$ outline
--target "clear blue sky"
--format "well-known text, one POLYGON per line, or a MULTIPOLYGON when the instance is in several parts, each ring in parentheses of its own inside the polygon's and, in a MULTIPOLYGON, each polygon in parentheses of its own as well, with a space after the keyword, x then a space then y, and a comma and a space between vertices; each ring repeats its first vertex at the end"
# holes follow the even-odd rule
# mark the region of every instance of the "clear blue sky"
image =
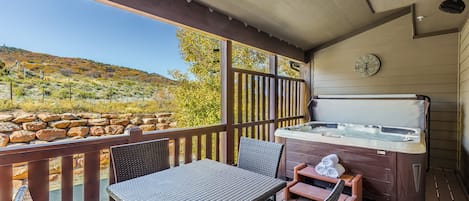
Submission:
POLYGON ((161 74, 168 77, 168 69, 178 69, 186 72, 187 64, 182 60, 178 47, 178 41, 175 34, 177 27, 90 0, 0 0, 0 44, 59 56, 84 58, 106 63, 124 66, 161 74))

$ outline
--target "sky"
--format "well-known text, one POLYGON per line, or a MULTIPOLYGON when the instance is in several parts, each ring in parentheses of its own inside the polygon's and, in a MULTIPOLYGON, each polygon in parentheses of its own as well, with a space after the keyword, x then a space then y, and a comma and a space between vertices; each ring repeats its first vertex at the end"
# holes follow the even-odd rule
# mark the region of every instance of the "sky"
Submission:
POLYGON ((179 43, 176 36, 177 27, 116 8, 90 0, 0 0, 0 44, 32 51, 59 56, 85 58, 105 63, 123 66, 137 69, 152 73, 157 73, 169 78, 168 69, 177 69, 186 73, 188 66, 181 57, 178 47, 179 43))

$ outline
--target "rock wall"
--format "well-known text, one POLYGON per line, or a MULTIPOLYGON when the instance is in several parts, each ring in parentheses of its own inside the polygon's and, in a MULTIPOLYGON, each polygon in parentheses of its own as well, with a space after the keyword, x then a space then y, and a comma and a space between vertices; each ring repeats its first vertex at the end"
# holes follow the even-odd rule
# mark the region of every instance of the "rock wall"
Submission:
POLYGON ((92 138, 102 136, 123 134, 125 129, 135 127, 139 127, 144 131, 162 130, 177 126, 175 122, 171 119, 171 113, 146 114, 110 114, 88 113, 76 113, 52 114, 48 113, 32 114, 20 113, 22 114, 0 114, 0 148, 23 145, 45 143, 53 141, 59 141, 86 138, 92 138))

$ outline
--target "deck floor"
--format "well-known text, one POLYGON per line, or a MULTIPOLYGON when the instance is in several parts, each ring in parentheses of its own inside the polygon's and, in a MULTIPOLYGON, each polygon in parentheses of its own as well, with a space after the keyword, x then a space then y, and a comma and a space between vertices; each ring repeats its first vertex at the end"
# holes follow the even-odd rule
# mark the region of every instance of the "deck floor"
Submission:
MULTIPOLYGON (((469 201, 462 188, 453 170, 439 169, 431 169, 426 175, 426 188, 425 197, 426 195, 425 201, 469 201)), ((283 191, 277 193, 277 200, 284 200, 283 191)), ((308 201, 308 199, 302 198, 297 199, 293 199, 289 201, 308 201)))

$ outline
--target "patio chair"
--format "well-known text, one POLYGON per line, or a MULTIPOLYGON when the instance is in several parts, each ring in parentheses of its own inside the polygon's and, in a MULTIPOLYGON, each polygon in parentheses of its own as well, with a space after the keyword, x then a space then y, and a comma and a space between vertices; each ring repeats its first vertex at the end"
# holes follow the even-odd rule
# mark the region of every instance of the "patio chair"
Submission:
POLYGON ((161 139, 159 140, 155 140, 129 144, 114 146, 110 147, 111 156, 112 160, 116 183, 153 173, 170 168, 169 159, 169 149, 168 145, 169 141, 168 139, 161 139))
POLYGON ((329 195, 323 200, 325 201, 338 201, 344 188, 345 182, 344 180, 340 179, 336 184, 329 195))
POLYGON ((18 190, 15 195, 13 199, 13 201, 33 201, 33 200, 28 187, 27 185, 22 185, 18 190))
POLYGON ((279 164, 283 149, 283 144, 269 142, 251 139, 245 137, 241 137, 239 147, 238 162, 237 167, 268 176, 276 178, 278 170, 279 164))

